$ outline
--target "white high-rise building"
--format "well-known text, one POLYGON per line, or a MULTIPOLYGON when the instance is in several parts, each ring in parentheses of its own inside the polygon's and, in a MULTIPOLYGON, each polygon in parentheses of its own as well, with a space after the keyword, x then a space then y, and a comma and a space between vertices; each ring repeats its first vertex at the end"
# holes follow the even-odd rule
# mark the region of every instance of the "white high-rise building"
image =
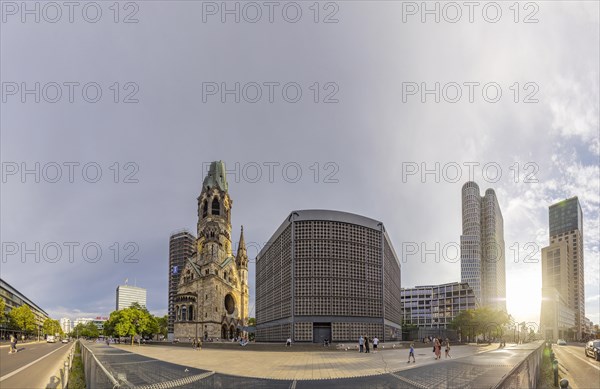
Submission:
POLYGON ((73 327, 71 320, 68 318, 61 318, 60 321, 60 325, 64 333, 66 334, 70 333, 73 327))
POLYGON ((142 307, 146 307, 146 297, 147 293, 146 289, 135 286, 123 285, 119 285, 116 290, 116 310, 120 310, 125 308, 129 308, 133 303, 139 303, 142 307))
POLYGON ((481 306, 488 306, 494 309, 506 311, 505 253, 505 246, 503 230, 503 217, 495 193, 493 189, 487 189, 484 196, 480 196, 480 190, 476 183, 471 181, 464 184, 462 190, 462 224, 461 247, 461 282, 467 282, 474 292, 481 306))

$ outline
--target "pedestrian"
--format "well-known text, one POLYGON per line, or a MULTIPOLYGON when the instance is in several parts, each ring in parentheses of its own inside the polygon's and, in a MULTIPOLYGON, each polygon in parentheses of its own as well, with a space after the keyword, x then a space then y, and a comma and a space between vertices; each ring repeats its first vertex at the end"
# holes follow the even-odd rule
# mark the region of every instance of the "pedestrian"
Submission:
POLYGON ((195 351, 196 349, 196 347, 197 341, 195 337, 192 341, 192 347, 195 351))
POLYGON ((364 339, 365 349, 365 353, 370 353, 369 340, 369 338, 365 335, 364 339))
POLYGON ((440 340, 436 338, 435 341, 435 352, 436 358, 434 359, 438 360, 441 359, 441 344, 440 340))
POLYGON ((375 336, 373 339, 373 347, 374 353, 377 352, 378 345, 379 341, 379 339, 375 336))
POLYGON ((290 337, 288 337, 286 341, 286 347, 291 347, 291 345, 292 341, 290 337))
POLYGON ((450 353, 450 345, 448 337, 446 340, 445 354, 445 358, 451 358, 450 353))
POLYGON ((364 339, 362 335, 359 338, 359 352, 361 353, 363 352, 364 344, 364 339))
POLYGON ((409 351, 409 354, 407 363, 410 363, 410 359, 412 356, 413 360, 413 364, 414 363, 416 362, 414 354, 414 343, 411 343, 409 351))
POLYGON ((15 336, 11 334, 10 337, 10 343, 9 354, 16 352, 16 346, 17 340, 15 336))

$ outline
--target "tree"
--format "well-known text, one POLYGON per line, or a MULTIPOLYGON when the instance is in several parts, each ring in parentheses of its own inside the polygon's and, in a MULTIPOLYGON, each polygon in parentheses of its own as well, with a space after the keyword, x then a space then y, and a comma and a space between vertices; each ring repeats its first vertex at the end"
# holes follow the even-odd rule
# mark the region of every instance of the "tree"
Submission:
POLYGON ((4 322, 5 316, 6 303, 3 297, 0 297, 0 324, 2 324, 4 322))
POLYGON ((12 309, 9 314, 10 319, 13 325, 17 328, 25 333, 29 333, 35 331, 36 327, 35 317, 28 305, 25 304, 17 308, 12 309))
POLYGON ((463 311, 450 323, 450 327, 457 330, 462 334, 464 333, 469 334, 474 337, 479 335, 483 335, 484 339, 489 339, 495 337, 503 337, 504 327, 509 321, 509 317, 504 311, 498 310, 494 310, 488 307, 481 307, 473 310, 469 310, 463 311))
POLYGON ((110 331, 110 335, 121 337, 130 336, 131 338, 131 342, 133 345, 134 336, 151 336, 159 331, 159 326, 156 318, 149 313, 146 308, 142 307, 135 302, 131 307, 112 312, 105 328, 110 331))
POLYGON ((55 335, 57 332, 60 336, 61 335, 63 334, 62 327, 61 329, 60 324, 57 320, 53 320, 49 318, 46 318, 44 322, 42 327, 44 332, 45 333, 49 335, 55 335))
POLYGON ((158 334, 162 335, 165 339, 167 337, 168 333, 168 317, 169 316, 165 315, 161 317, 158 317, 154 316, 158 326, 158 334))
POLYGON ((251 317, 249 318, 248 319, 248 326, 255 326, 256 324, 256 319, 252 317, 251 317))

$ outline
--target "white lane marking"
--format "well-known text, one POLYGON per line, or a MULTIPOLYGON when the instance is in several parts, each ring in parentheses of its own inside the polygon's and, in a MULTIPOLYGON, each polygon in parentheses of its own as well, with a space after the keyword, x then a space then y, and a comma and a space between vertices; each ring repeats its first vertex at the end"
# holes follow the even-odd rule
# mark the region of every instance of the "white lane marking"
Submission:
POLYGON ((579 359, 592 367, 600 371, 600 367, 595 365, 587 360, 586 360, 572 352, 565 348, 566 349, 560 349, 558 350, 564 351, 579 359))
POLYGON ((32 362, 16 370, 1 377, 0 378, 0 382, 1 382, 6 379, 7 379, 29 367, 43 359, 66 346, 68 344, 66 344, 62 346, 47 354, 46 354, 32 362))

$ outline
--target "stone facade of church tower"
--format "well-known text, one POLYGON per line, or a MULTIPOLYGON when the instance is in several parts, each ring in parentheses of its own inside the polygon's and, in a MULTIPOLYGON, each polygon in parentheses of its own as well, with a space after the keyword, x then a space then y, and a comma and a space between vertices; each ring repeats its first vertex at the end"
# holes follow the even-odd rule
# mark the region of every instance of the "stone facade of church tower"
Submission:
POLYGON ((248 259, 242 229, 236 255, 233 255, 231 231, 231 215, 232 201, 229 196, 224 163, 219 161, 211 163, 208 175, 204 180, 201 193, 198 199, 198 214, 196 252, 195 256, 188 258, 181 274, 177 294, 174 299, 175 320, 174 327, 174 337, 184 341, 196 337, 204 339, 210 338, 229 339, 243 334, 243 328, 247 325, 248 313, 248 259))

